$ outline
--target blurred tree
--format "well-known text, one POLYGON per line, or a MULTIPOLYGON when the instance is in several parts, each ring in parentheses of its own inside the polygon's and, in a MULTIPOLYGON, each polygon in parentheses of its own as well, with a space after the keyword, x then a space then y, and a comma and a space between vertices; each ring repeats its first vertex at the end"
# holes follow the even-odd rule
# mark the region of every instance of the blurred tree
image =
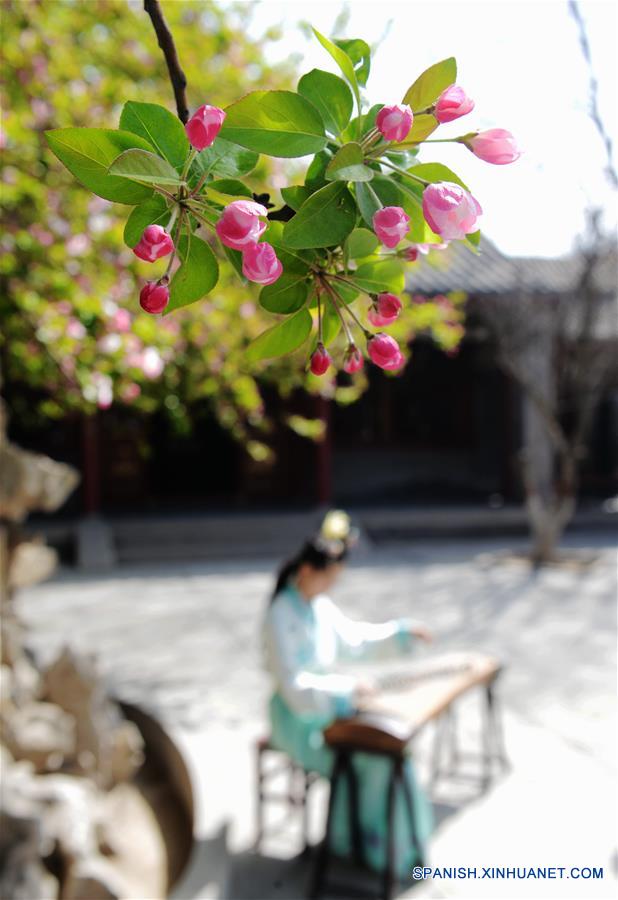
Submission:
POLYGON ((599 211, 590 211, 584 237, 579 245, 578 266, 572 290, 542 298, 523 289, 514 297, 496 295, 483 298, 481 312, 494 332, 499 364, 520 386, 524 395, 522 466, 523 481, 532 540, 531 556, 536 565, 555 559, 557 546, 575 511, 579 486, 578 469, 586 456, 594 415, 607 384, 616 377, 616 301, 615 290, 618 253, 614 236, 602 232, 599 211))
MULTIPOLYGON (((44 129, 71 126, 116 127, 125 100, 163 103, 175 110, 165 61, 143 4, 129 0, 54 1, 3 2, 3 129, 1 136, 5 162, 2 187, 5 227, 2 239, 0 360, 12 393, 8 399, 15 416, 25 423, 40 417, 58 419, 79 411, 89 414, 118 402, 148 413, 162 407, 181 430, 190 428, 192 404, 207 398, 219 422, 257 459, 266 458, 269 424, 259 385, 269 383, 285 396, 298 387, 351 403, 367 385, 363 373, 340 384, 308 375, 304 351, 274 362, 249 365, 244 358, 245 347, 273 320, 257 306, 257 289, 242 285, 229 266, 208 300, 161 319, 140 312, 137 283, 152 271, 122 244, 122 225, 127 210, 88 194, 54 158, 43 139, 44 129)), ((268 43, 278 37, 275 27, 256 43, 245 36, 250 4, 227 7, 200 1, 162 4, 188 80, 187 97, 191 110, 206 101, 223 106, 254 88, 291 87, 293 75, 288 65, 269 65, 268 43)), ((409 306, 397 327, 397 337, 410 338, 417 329, 428 330, 447 351, 456 347, 461 337, 461 315, 445 317, 444 310, 429 303, 425 309, 409 306)), ((285 184, 280 167, 290 161, 262 159, 249 181, 256 192, 285 184)), ((288 425, 311 438, 320 436, 320 427, 291 416, 288 425)))

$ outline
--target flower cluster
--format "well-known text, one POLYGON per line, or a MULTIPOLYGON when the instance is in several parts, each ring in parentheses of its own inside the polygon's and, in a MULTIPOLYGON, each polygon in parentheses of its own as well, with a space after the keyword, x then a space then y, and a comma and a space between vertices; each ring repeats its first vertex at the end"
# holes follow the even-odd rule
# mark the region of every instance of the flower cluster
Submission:
MULTIPOLYGON (((341 368, 351 375, 363 368, 365 358, 386 371, 400 371, 405 362, 404 350, 384 330, 396 322, 403 308, 406 266, 432 250, 443 250, 453 241, 465 241, 474 251, 478 246, 482 205, 455 173, 440 163, 422 163, 417 156, 421 145, 433 143, 432 132, 471 113, 476 105, 457 81, 456 61, 449 57, 415 80, 400 102, 363 111, 362 90, 370 69, 370 46, 361 40, 333 42, 316 32, 316 37, 340 67, 343 78, 315 68, 300 79, 297 91, 252 91, 224 109, 203 103, 183 126, 168 111, 150 104, 131 103, 130 112, 122 114, 119 154, 106 171, 111 180, 108 185, 99 171, 93 190, 104 188, 103 197, 135 204, 124 235, 137 258, 152 263, 167 257, 167 268, 157 280, 147 282, 140 292, 141 309, 155 315, 198 301, 215 287, 220 271, 213 248, 218 246, 243 280, 261 285, 259 305, 280 317, 272 327, 256 337, 246 352, 252 362, 297 351, 312 336, 308 370, 320 377, 334 364, 328 347, 342 335, 341 368), (270 195, 254 194, 242 180, 258 163, 260 153, 283 159, 313 156, 302 183, 281 188, 283 208, 271 210, 270 195), (357 300, 363 293, 371 302, 359 319, 357 300), (131 128, 138 119, 141 126, 132 138, 131 128)), ((495 166, 514 162, 521 155, 513 135, 501 128, 437 139, 461 144, 478 158, 495 166)), ((66 150, 73 136, 47 133, 53 150, 87 186, 90 176, 66 150)))
POLYGON ((242 252, 242 272, 248 280, 264 285, 271 284, 278 279, 282 272, 282 264, 278 259, 273 247, 267 242, 257 243, 268 225, 260 219, 267 216, 267 209, 262 205, 253 201, 241 200, 232 202, 226 207, 215 228, 218 237, 225 246, 242 252))

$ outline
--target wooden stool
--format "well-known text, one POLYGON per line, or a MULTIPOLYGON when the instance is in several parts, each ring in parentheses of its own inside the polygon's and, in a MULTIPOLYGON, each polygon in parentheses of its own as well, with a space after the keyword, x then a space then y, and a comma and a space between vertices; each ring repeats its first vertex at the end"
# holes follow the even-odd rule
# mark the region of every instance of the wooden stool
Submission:
POLYGON ((319 773, 306 771, 292 760, 288 755, 271 744, 270 738, 265 737, 258 740, 255 745, 257 794, 256 801, 256 836, 253 849, 258 850, 266 833, 264 821, 265 802, 272 802, 286 805, 288 814, 277 828, 269 829, 271 833, 280 830, 287 825, 290 818, 299 808, 302 816, 302 837, 303 841, 302 852, 306 853, 309 849, 308 834, 308 802, 309 790, 319 777, 319 773), (289 778, 287 792, 267 792, 268 783, 281 774, 287 774, 289 778), (277 757, 283 765, 266 767, 266 754, 277 757))
POLYGON ((340 719, 323 732, 327 743, 335 753, 331 782, 325 836, 316 856, 309 896, 313 899, 319 897, 325 888, 331 856, 330 839, 336 796, 343 778, 347 778, 353 861, 361 866, 365 866, 359 816, 357 779, 352 760, 353 754, 359 751, 387 757, 391 764, 387 801, 387 860, 383 875, 381 897, 385 900, 391 900, 395 880, 395 801, 398 788, 402 790, 410 822, 413 846, 416 852, 415 865, 424 866, 424 851, 420 844, 416 827, 412 793, 404 772, 404 762, 409 741, 407 729, 402 722, 382 716, 366 714, 358 716, 359 728, 356 736, 350 728, 342 732, 340 719))

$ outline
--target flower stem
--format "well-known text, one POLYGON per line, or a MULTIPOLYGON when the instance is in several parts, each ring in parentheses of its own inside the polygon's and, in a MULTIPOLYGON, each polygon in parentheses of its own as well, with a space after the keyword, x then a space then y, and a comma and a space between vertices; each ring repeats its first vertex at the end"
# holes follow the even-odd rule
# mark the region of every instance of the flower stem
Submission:
POLYGON ((344 332, 349 343, 353 343, 353 341, 349 327, 343 316, 338 303, 338 296, 325 279, 320 279, 320 283, 330 296, 332 302, 336 312, 341 322, 344 332))
MULTIPOLYGON (((349 313, 356 323, 361 329, 366 337, 371 336, 371 334, 363 325, 358 318, 349 304, 345 304, 342 298, 337 292, 335 288, 332 288, 333 291, 339 299, 341 303, 345 306, 346 311, 349 313)), ((345 283, 352 284, 351 282, 347 282, 345 283)), ((336 278, 339 276, 335 276, 336 278)))
POLYGON ((382 159, 381 158, 380 163, 392 169, 400 174, 420 183, 427 187, 431 182, 414 175, 406 170, 386 160, 382 159))
POLYGON ((322 316, 321 293, 319 286, 316 291, 317 298, 318 318, 318 341, 321 345, 323 342, 323 321, 322 316))
POLYGON ((191 165, 195 158, 197 154, 197 150, 194 148, 192 148, 186 160, 181 177, 181 180, 184 182, 186 178, 189 171, 191 165))

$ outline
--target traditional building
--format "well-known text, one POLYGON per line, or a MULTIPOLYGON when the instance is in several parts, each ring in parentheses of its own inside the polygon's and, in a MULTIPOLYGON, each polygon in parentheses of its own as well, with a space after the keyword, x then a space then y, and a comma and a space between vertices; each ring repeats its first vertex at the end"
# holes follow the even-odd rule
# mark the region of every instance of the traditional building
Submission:
MULTIPOLYGON (((379 505, 501 504, 522 498, 519 457, 526 399, 517 383, 499 368, 493 336, 480 312, 484 299, 497 297, 510 305, 535 296, 542 305, 576 291, 583 259, 576 255, 562 259, 517 259, 504 256, 485 238, 480 258, 458 243, 430 263, 425 257, 409 267, 408 292, 428 296, 462 290, 468 294, 466 333, 458 354, 449 357, 421 336, 415 340, 412 361, 400 377, 389 377, 370 365, 368 390, 358 402, 345 408, 301 394, 291 399, 289 411, 328 419, 327 440, 317 445, 282 427, 274 436, 275 462, 271 465, 254 463, 219 427, 206 408, 195 410, 194 431, 184 438, 174 434, 163 415, 146 418, 121 408, 100 413, 95 420, 77 420, 28 432, 12 421, 11 435, 18 443, 72 463, 82 470, 83 483, 63 514, 78 515, 83 511, 112 514, 248 508, 304 508, 320 503, 379 505)), ((618 381, 615 371, 597 405, 590 441, 590 452, 582 466, 582 494, 609 497, 618 487, 616 440, 618 433, 618 381)), ((605 260, 602 276, 603 302, 593 335, 600 348, 618 350, 618 302, 616 294, 616 254, 605 260)), ((272 396, 266 400, 275 414, 282 401, 272 396)))

